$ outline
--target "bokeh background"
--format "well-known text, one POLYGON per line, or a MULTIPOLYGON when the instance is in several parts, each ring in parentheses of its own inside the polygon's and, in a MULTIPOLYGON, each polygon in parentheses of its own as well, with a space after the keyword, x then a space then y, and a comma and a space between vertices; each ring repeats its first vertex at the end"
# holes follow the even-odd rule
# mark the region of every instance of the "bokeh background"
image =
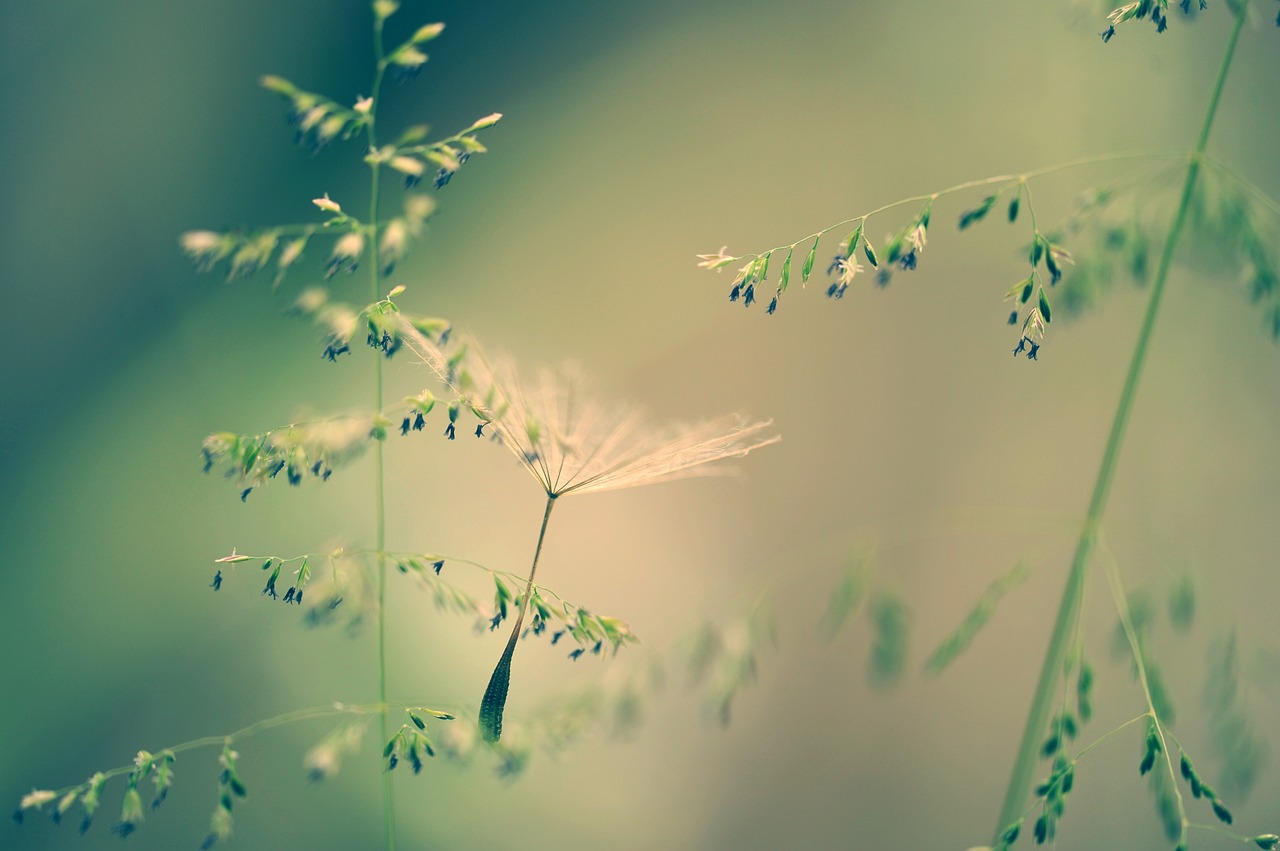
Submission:
MULTIPOLYGON (((554 517, 539 576, 570 599, 628 620, 644 644, 602 663, 531 643, 517 657, 509 715, 644 662, 708 619, 725 624, 765 597, 776 615, 777 642, 722 730, 674 670, 629 737, 591 736, 512 781, 444 762, 395 778, 404 848, 965 848, 988 839, 1139 319, 1143 293, 1121 290, 1083 318, 1053 327, 1039 363, 1012 360, 1000 297, 1021 269, 1017 237, 998 220, 959 238, 951 218, 976 198, 939 203, 922 268, 880 292, 863 286, 838 303, 795 287, 775 317, 726 303, 727 278, 693 268, 696 252, 764 249, 905 195, 1111 150, 1187 145, 1194 136, 1230 21, 1222 5, 1157 37, 1149 25, 1127 27, 1104 48, 1099 9, 1062 3, 800 2, 405 3, 388 38, 430 19, 449 23, 417 82, 388 89, 383 127, 425 120, 445 131, 497 110, 507 117, 445 191, 428 239, 396 273, 409 309, 446 316, 528 364, 578 359, 610 394, 678 419, 736 410, 773 419, 785 440, 744 460, 742 480, 701 480, 568 500, 554 517), (909 673, 887 691, 866 683, 871 634, 862 615, 829 644, 816 627, 845 566, 868 553, 876 583, 910 603, 909 673), (922 677, 919 666, 991 580, 1024 558, 1032 570, 966 654, 938 679, 922 677)), ((5 333, 0 339, 0 539, 3 553, 0 795, 71 784, 147 749, 227 730, 293 707, 374 698, 373 637, 303 629, 294 610, 260 599, 254 575, 208 590, 212 559, 231 550, 289 553, 369 540, 371 472, 366 461, 321 486, 266 488, 241 505, 231 484, 199 474, 198 444, 210 430, 257 431, 311 412, 358 406, 367 395, 361 352, 335 366, 319 360, 314 329, 281 313, 317 261, 273 294, 265 276, 228 285, 192 270, 175 243, 181 230, 307 220, 312 197, 364 198, 357 142, 309 156, 292 146, 281 102, 254 82, 269 71, 346 102, 369 88, 368 11, 357 0, 50 1, 5 4, 0 12, 0 249, 5 333)), ((1239 635, 1243 697, 1257 741, 1280 748, 1280 649, 1274 628, 1280 593, 1280 356, 1227 270, 1176 274, 1171 285, 1108 513, 1107 532, 1130 587, 1148 589, 1160 608, 1172 579, 1191 575, 1198 591, 1196 624, 1188 635, 1157 626, 1151 639, 1180 712, 1176 729, 1209 777, 1221 770, 1202 698, 1208 646, 1227 629, 1239 635)), ((389 443, 390 546, 448 552, 519 571, 527 564, 542 508, 538 487, 497 448, 428 437, 389 443)), ((375 848, 381 823, 374 738, 332 783, 307 784, 300 755, 331 727, 320 721, 251 739, 238 748, 251 799, 237 809, 236 848, 375 848)), ((416 587, 392 580, 392 693, 451 706, 477 703, 503 639, 436 612, 416 587)), ((1081 762, 1059 848, 1164 848, 1132 730, 1081 762)), ((1212 148, 1276 197, 1278 37, 1266 9, 1242 37, 1212 148)), ((137 849, 196 847, 215 801, 215 751, 182 755, 170 800, 128 842, 137 849)), ((1099 713, 1085 739, 1143 711, 1126 662, 1109 655, 1115 613, 1096 572, 1088 590, 1088 650, 1099 670, 1099 713)), ((118 784, 88 836, 44 823, 0 826, 2 848, 109 848, 118 784)), ((1280 776, 1273 753, 1248 799, 1231 802, 1245 833, 1280 827, 1280 776)), ((1123 167, 1069 172, 1035 185, 1041 219, 1057 220, 1079 190, 1123 167)), ((426 382, 404 357, 392 363, 391 399, 426 382)), ((1197 848, 1239 847, 1223 837, 1197 834, 1197 848)))

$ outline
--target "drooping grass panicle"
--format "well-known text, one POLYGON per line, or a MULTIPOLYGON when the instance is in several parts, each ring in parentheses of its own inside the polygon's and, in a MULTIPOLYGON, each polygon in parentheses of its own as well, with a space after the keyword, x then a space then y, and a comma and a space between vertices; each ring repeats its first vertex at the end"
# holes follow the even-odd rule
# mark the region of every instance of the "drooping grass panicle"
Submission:
POLYGON ((1125 160, 1186 156, 1152 151, 1100 155, 1029 172, 968 181, 924 195, 908 197, 825 227, 792 243, 741 256, 730 255, 725 246, 715 253, 698 255, 698 267, 716 271, 745 260, 730 284, 729 301, 751 306, 769 279, 770 268, 781 268, 776 291, 765 312, 775 314, 791 280, 796 248, 807 249, 799 272, 802 285, 810 279, 823 240, 849 226, 853 229, 835 244, 834 255, 826 269, 831 280, 825 291, 830 299, 840 300, 868 267, 875 273, 865 276, 881 288, 889 284, 895 273, 917 270, 926 245, 936 201, 955 195, 984 190, 979 202, 958 214, 958 228, 963 231, 986 219, 999 202, 1006 204, 1008 222, 1029 230, 1026 254, 1030 265, 1004 297, 1013 307, 1007 314, 1009 325, 1020 325, 1020 336, 1014 353, 1035 361, 1053 312, 1048 292, 1057 285, 1075 258, 1060 241, 1067 229, 1051 233, 1040 228, 1031 199, 1031 181, 1067 169, 1125 160), (872 241, 870 226, 898 207, 918 205, 913 216, 897 222, 893 231, 877 247, 872 241))

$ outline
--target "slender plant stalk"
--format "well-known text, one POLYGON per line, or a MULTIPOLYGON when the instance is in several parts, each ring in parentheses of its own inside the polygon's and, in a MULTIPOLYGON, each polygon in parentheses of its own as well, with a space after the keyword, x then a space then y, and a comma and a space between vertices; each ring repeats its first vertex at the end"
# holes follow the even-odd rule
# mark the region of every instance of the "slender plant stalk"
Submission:
POLYGON ((995 830, 993 844, 998 845, 1005 829, 1020 817, 1038 758, 1040 737, 1044 734, 1053 697, 1081 600, 1086 567, 1097 540, 1121 447, 1174 254, 1186 220, 1212 126, 1245 17, 1247 5, 1243 0, 1235 8, 1236 16, 1195 147, 1191 152, 1179 204, 1168 231, 1138 337, 1123 387, 1053 629, 995 830))
MULTIPOLYGON (((375 538, 377 585, 377 648, 378 698, 381 705, 380 722, 381 743, 389 741, 389 724, 387 699, 386 630, 386 586, 387 572, 385 550, 384 444, 382 440, 375 440, 375 538)), ((369 231, 370 302, 376 302, 381 296, 380 265, 378 255, 379 200, 381 165, 373 161, 370 165, 371 177, 369 231)), ((377 150, 376 115, 386 63, 382 37, 383 19, 375 15, 374 36, 376 67, 367 122, 367 137, 370 150, 377 150)), ((385 845, 387 851, 394 851, 396 844, 393 787, 390 772, 383 773, 383 806, 385 845)), ((374 411, 381 411, 383 406, 383 358, 379 352, 374 351, 375 394, 374 411)))
POLYGON ((1173 152, 1160 149, 1127 151, 1091 156, 1018 174, 1007 174, 966 181, 929 193, 902 198, 853 217, 839 221, 788 244, 773 247, 754 254, 743 255, 735 259, 757 258, 786 249, 794 249, 807 242, 824 236, 833 231, 858 223, 864 223, 872 217, 901 206, 937 200, 942 197, 984 186, 997 186, 1002 184, 1026 186, 1027 181, 1067 170, 1096 164, 1135 159, 1179 158, 1185 155, 1184 151, 1173 152))
POLYGON ((500 659, 492 674, 482 701, 479 722, 482 734, 487 741, 496 742, 501 736, 502 718, 509 687, 511 662, 531 596, 532 586, 550 515, 557 496, 549 494, 526 587, 519 612, 508 642, 500 659))
POLYGON ((1148 710, 1148 716, 1154 724, 1156 733, 1159 738, 1164 765, 1167 770, 1171 789, 1176 802, 1180 828, 1179 843, 1186 844, 1189 821, 1183 797, 1178 787, 1178 773, 1174 766, 1171 750, 1167 741, 1165 722, 1160 718, 1153 699, 1143 651, 1131 614, 1116 560, 1104 539, 1101 544, 1104 556, 1103 565, 1122 628, 1130 647, 1139 681, 1148 710))

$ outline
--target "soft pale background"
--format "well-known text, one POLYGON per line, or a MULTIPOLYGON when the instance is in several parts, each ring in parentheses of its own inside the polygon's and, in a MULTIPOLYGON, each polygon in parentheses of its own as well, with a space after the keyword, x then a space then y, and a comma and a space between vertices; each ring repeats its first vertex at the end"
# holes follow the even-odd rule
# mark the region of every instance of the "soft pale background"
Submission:
MULTIPOLYGON (((1014 237, 997 222, 958 239, 951 224, 966 200, 939 205, 921 271, 837 302, 796 289, 773 318, 725 303, 726 280, 693 268, 695 252, 765 248, 890 200, 968 179, 1134 146, 1182 145, 1193 137, 1229 22, 1223 7, 1157 38, 1148 25, 1127 28, 1104 49, 1096 12, 1059 3, 562 3, 549 4, 406 3, 398 27, 440 18, 450 25, 417 83, 388 90, 387 126, 424 119, 447 130, 494 110, 507 114, 479 157, 444 191, 429 242, 396 273, 411 308, 447 316, 529 362, 578 358, 611 390, 673 418, 737 410, 774 418, 785 442, 746 460, 742 482, 707 480, 566 501, 552 523, 542 578, 569 598, 627 619, 649 647, 667 646, 703 617, 731 618, 760 593, 773 596, 780 640, 726 731, 705 722, 696 700, 669 689, 631 741, 591 739, 511 784, 442 763, 396 779, 404 848, 963 848, 988 838, 1142 306, 1141 294, 1122 292, 1083 320, 1053 328, 1041 363, 1013 362, 999 298, 1018 271, 1014 237), (865 686, 866 624, 824 646, 814 627, 844 563, 872 546, 878 580, 912 602, 912 675, 887 696, 865 686), (1025 555, 1034 569, 962 659, 935 681, 914 672, 991 579, 1025 555)), ((302 277, 274 296, 263 278, 227 285, 192 272, 175 245, 180 230, 304 219, 312 196, 364 197, 354 145, 307 157, 291 146, 279 100, 254 88, 265 71, 347 101, 367 89, 367 15, 363 2, 91 2, 6 3, 0 15, 0 247, 7 332, 0 341, 0 535, 4 556, 0 796, 73 782, 132 755, 302 705, 373 697, 372 638, 302 630, 289 610, 257 598, 256 576, 209 592, 210 560, 230 550, 296 552, 368 533, 367 464, 318 487, 264 489, 242 507, 228 484, 199 476, 196 447, 211 429, 253 430, 364 400, 362 353, 336 367, 319 361, 312 329, 278 315, 302 277)), ((1159 633, 1156 647, 1181 710, 1178 733, 1213 773, 1200 694, 1208 639, 1235 622, 1247 658, 1277 658, 1280 357, 1230 279, 1173 278, 1106 524, 1130 584, 1163 592, 1167 576, 1190 570, 1202 591, 1194 635, 1159 633)), ((423 438, 390 444, 390 546, 442 550, 523 571, 542 510, 537 486, 495 448, 423 438)), ((309 787, 297 765, 325 723, 255 739, 239 748, 252 799, 237 809, 236 847, 368 848, 381 826, 372 742, 333 784, 309 787)), ((430 609, 415 588, 392 581, 392 692, 456 703, 478 700, 501 641, 430 609)), ((1082 762, 1059 848, 1165 848, 1137 764, 1136 732, 1082 762)), ((1267 22, 1245 31, 1213 147, 1277 195, 1274 150, 1280 35, 1267 22)), ((195 847, 214 802, 213 753, 182 756, 171 800, 129 842, 135 848, 195 847)), ((1097 580, 1089 591, 1090 649, 1100 668, 1100 714, 1085 737, 1142 710, 1126 666, 1108 660, 1112 608, 1097 580)), ((629 661, 578 663, 532 644, 517 659, 511 714, 629 661)), ((89 837, 42 823, 0 827, 0 847, 107 848, 118 785, 89 837)), ((1248 803, 1234 802, 1242 830, 1278 828, 1280 775, 1272 761, 1248 803)), ((1280 746, 1275 673, 1247 687, 1258 733, 1280 746)), ((1053 220, 1093 173, 1073 172, 1037 186, 1041 217, 1053 220)), ((407 361, 394 365, 393 395, 421 383, 407 361)), ((1204 836, 1200 848, 1237 846, 1204 836)))

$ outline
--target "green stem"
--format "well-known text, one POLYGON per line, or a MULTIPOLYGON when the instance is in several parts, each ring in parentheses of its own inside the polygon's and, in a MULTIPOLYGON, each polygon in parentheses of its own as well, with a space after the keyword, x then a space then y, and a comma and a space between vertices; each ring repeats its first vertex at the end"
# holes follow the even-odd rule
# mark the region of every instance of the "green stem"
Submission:
MULTIPOLYGON (((379 703, 383 706, 380 716, 381 743, 389 740, 389 709, 387 703, 386 626, 386 592, 387 570, 385 552, 384 441, 376 440, 375 446, 375 538, 377 585, 376 619, 377 623, 377 662, 379 703)), ((380 165, 375 162, 370 164, 371 172, 368 260, 370 271, 370 301, 375 303, 381 296, 380 264, 378 256, 380 165)), ((375 15, 374 40, 376 68, 367 123, 367 137, 370 150, 377 150, 376 115, 380 97, 380 90, 386 66, 382 39, 383 19, 375 15)), ((393 787, 390 772, 384 772, 382 781, 385 846, 388 851, 394 851, 396 844, 393 787)), ((383 367, 381 354, 374 350, 375 389, 374 410, 381 410, 383 406, 383 367)))
MULTIPOLYGON (((204 747, 221 746, 236 742, 270 729, 311 719, 339 715, 362 715, 382 710, 381 705, 346 705, 336 703, 332 705, 295 710, 261 720, 228 734, 207 736, 191 740, 162 749, 175 754, 204 747)), ((130 773, 136 766, 131 763, 102 772, 104 779, 110 779, 130 773)), ((59 797, 84 784, 76 784, 55 791, 59 797)))
POLYGON ((1187 829, 1189 822, 1185 808, 1185 803, 1178 786, 1178 773, 1174 766, 1170 747, 1166 737, 1165 723, 1158 714, 1152 695, 1148 677, 1145 657, 1139 637, 1133 621, 1115 558, 1104 540, 1101 545, 1104 556, 1103 564, 1122 628, 1130 647, 1139 681, 1148 710, 1148 714, 1155 726, 1156 733, 1159 738, 1163 759, 1177 807, 1180 829, 1179 842, 1185 845, 1187 840, 1187 829))
POLYGON ((1138 337, 1123 387, 1057 615, 995 830, 993 845, 999 846, 1004 829, 1019 819, 1037 761, 1039 740, 1045 729, 1052 699, 1080 602, 1086 567, 1095 545, 1112 483, 1115 469, 1175 250, 1185 224, 1210 133, 1244 20, 1246 4, 1241 2, 1236 9, 1236 16, 1195 147, 1190 156, 1179 204, 1166 238, 1138 337))
POLYGON ((802 244, 826 235, 832 231, 859 223, 864 223, 871 217, 901 206, 935 200, 942 197, 971 189, 995 185, 1024 186, 1027 181, 1066 170, 1091 165, 1134 159, 1166 158, 1181 156, 1184 152, 1175 153, 1153 150, 1112 153, 1087 157, 1019 174, 1008 174, 967 181, 929 193, 903 198, 835 223, 786 245, 777 246, 754 254, 741 255, 733 260, 754 259, 785 249, 795 249, 802 244))
POLYGON ((492 674, 483 697, 479 715, 479 724, 483 738, 489 742, 497 742, 501 735, 503 714, 509 688, 511 660, 520 635, 524 617, 529 605, 534 578, 548 523, 557 495, 549 494, 531 568, 519 612, 508 642, 492 674))

